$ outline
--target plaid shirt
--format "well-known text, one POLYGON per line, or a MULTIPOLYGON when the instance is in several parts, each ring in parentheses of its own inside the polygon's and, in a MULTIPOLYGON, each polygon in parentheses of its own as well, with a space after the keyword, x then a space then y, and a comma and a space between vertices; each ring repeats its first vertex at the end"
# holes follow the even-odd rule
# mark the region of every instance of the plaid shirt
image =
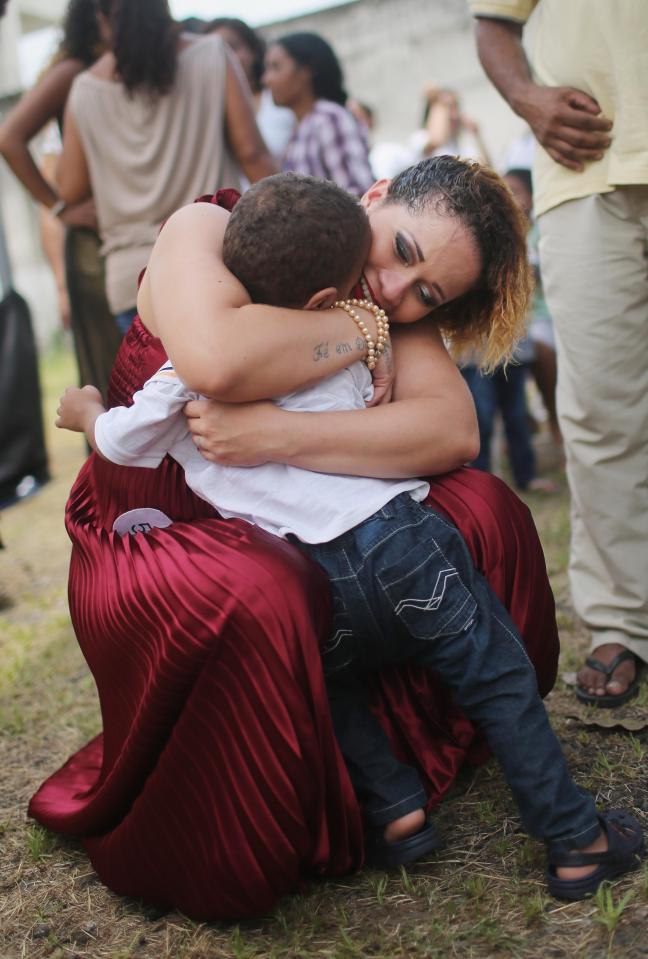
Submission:
POLYGON ((367 138, 364 129, 352 114, 344 107, 328 100, 317 100, 313 109, 298 125, 287 147, 282 168, 286 172, 295 172, 333 181, 353 194, 360 196, 371 186, 375 179, 369 163, 367 138))

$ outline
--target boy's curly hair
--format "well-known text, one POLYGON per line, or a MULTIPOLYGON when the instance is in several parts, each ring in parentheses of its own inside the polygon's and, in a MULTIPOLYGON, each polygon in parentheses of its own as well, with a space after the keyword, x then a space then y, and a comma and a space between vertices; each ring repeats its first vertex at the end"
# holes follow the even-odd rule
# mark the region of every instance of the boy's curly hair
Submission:
POLYGON ((293 173, 268 176, 254 184, 237 202, 228 221, 223 240, 223 262, 246 289, 252 301, 273 306, 302 308, 314 293, 330 286, 343 290, 357 280, 370 246, 370 227, 367 215, 357 199, 331 181, 293 173))
POLYGON ((465 226, 476 243, 482 262, 481 274, 477 282, 467 293, 435 310, 434 316, 456 359, 477 352, 479 363, 485 371, 491 371, 501 363, 510 359, 517 341, 523 334, 533 286, 532 274, 528 264, 526 237, 528 224, 505 183, 495 171, 485 165, 451 156, 440 156, 424 160, 400 173, 392 180, 385 202, 404 203, 412 213, 421 214, 431 208, 437 213, 458 218, 465 226))

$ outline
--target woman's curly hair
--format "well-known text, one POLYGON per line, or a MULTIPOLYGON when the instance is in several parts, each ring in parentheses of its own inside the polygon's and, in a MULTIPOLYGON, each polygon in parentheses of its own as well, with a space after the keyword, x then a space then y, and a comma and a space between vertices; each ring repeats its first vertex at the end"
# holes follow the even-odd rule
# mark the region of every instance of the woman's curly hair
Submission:
POLYGON ((459 359, 477 353, 479 365, 487 372, 510 359, 517 341, 523 336, 533 285, 532 274, 528 264, 526 237, 528 224, 505 183, 497 173, 485 165, 451 156, 440 156, 426 159, 400 173, 391 181, 385 202, 403 202, 412 213, 421 214, 431 208, 437 213, 458 218, 469 232, 477 246, 481 260, 481 272, 478 281, 467 293, 435 310, 434 316, 455 357, 459 359))
POLYGON ((116 60, 116 71, 129 94, 139 91, 155 96, 168 94, 174 85, 177 63, 177 44, 179 28, 171 16, 167 0, 97 0, 98 9, 108 18, 112 32, 111 48, 116 60))

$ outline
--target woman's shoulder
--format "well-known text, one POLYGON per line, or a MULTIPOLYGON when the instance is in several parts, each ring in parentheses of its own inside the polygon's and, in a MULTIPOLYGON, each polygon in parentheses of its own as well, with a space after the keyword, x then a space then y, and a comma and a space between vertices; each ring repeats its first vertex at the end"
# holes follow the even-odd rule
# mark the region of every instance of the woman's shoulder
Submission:
POLYGON ((203 57, 224 59, 225 55, 225 46, 221 37, 216 34, 200 35, 182 33, 179 38, 178 53, 180 61, 189 61, 203 57))
POLYGON ((312 114, 316 116, 327 117, 352 116, 345 106, 331 100, 325 99, 319 99, 315 101, 312 114))
POLYGON ((320 99, 315 102, 313 109, 306 119, 310 119, 312 125, 322 128, 335 127, 354 131, 359 128, 358 122, 354 116, 345 106, 330 100, 320 99))
POLYGON ((99 57, 96 62, 81 74, 82 77, 101 80, 116 83, 115 76, 116 61, 113 52, 107 51, 99 57))

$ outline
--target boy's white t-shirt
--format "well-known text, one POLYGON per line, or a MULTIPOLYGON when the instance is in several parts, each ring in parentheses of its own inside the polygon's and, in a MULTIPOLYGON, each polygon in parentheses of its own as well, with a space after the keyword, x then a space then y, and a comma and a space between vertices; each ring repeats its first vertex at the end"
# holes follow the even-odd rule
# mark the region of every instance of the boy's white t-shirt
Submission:
MULTIPOLYGON (((195 447, 187 428, 183 407, 189 400, 202 398, 185 387, 169 361, 135 394, 131 407, 116 407, 99 416, 95 425, 95 442, 101 455, 119 465, 156 468, 167 453, 183 467, 188 487, 209 503, 225 518, 240 518, 281 537, 293 534, 305 543, 326 543, 362 522, 399 494, 408 491, 417 502, 423 500, 429 491, 429 484, 419 479, 395 480, 322 473, 279 463, 269 463, 253 467, 232 467, 206 461, 195 447)), ((364 363, 359 362, 310 387, 275 400, 282 409, 300 412, 340 411, 364 408, 373 391, 370 373, 364 363)))

